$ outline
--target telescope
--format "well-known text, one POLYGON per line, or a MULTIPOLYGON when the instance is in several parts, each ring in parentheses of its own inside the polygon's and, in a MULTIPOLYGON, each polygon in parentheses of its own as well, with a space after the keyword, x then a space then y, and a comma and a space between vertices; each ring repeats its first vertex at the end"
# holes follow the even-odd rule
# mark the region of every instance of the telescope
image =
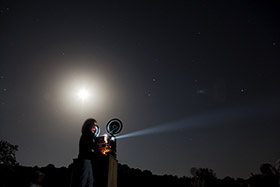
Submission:
POLYGON ((95 134, 97 138, 96 139, 97 147, 101 154, 102 153, 104 155, 111 155, 116 158, 116 140, 115 136, 119 134, 121 131, 123 126, 121 121, 119 119, 115 118, 109 121, 106 126, 106 130, 108 134, 107 134, 100 136, 99 135, 100 130, 98 126, 97 128, 95 134))

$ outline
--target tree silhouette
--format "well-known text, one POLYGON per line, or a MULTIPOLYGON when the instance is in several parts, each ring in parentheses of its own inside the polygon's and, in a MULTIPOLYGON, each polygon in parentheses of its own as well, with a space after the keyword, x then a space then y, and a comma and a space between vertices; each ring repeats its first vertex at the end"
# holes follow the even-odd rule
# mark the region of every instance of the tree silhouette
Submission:
POLYGON ((216 186, 216 185, 218 181, 216 177, 216 175, 212 169, 204 168, 191 168, 191 172, 193 176, 193 178, 191 180, 190 186, 193 187, 209 187, 216 186))
POLYGON ((4 140, 1 140, 0 143, 0 164, 8 165, 10 166, 14 166, 18 165, 18 162, 16 160, 16 156, 15 154, 17 150, 18 152, 18 145, 13 145, 10 143, 4 140))

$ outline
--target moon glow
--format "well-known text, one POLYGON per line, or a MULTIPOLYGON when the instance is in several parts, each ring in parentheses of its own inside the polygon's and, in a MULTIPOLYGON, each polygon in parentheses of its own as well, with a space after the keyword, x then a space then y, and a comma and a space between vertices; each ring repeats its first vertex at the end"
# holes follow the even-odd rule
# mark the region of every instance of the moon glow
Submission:
POLYGON ((81 88, 83 89, 78 90, 77 95, 79 100, 83 101, 83 102, 88 99, 89 99, 90 93, 86 88, 81 88))

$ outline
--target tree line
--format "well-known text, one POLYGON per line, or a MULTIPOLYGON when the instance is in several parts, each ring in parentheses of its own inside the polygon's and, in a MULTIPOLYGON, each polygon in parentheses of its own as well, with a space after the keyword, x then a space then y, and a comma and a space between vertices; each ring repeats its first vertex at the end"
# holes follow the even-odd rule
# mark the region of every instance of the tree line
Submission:
MULTIPOLYGON (((276 168, 273 167, 269 164, 262 164, 260 167, 260 174, 253 174, 247 179, 227 177, 220 179, 217 178, 215 173, 212 169, 206 168, 191 168, 190 171, 192 176, 188 177, 184 176, 180 177, 173 175, 154 175, 151 171, 132 168, 125 164, 118 163, 118 177, 117 179, 118 187, 153 187, 157 186, 166 187, 174 186, 179 187, 279 187, 279 173, 276 168)), ((73 172, 73 163, 66 167, 57 168, 52 164, 42 167, 35 166, 33 167, 22 166, 17 163, 15 153, 18 149, 18 146, 13 145, 6 141, 2 140, 0 142, 0 187, 17 187, 19 186, 26 187, 30 186, 30 183, 36 179, 38 172, 44 174, 44 179, 40 186, 47 187, 70 187, 71 176, 73 172)))

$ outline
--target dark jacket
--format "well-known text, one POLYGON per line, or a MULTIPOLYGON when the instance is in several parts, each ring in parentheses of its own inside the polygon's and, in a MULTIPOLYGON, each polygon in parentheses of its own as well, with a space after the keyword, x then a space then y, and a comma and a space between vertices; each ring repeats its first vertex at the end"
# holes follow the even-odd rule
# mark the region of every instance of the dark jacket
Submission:
POLYGON ((86 133, 83 133, 80 138, 79 145, 79 153, 78 158, 81 159, 85 159, 94 160, 96 157, 98 153, 97 145, 96 142, 94 134, 90 132, 86 133))

